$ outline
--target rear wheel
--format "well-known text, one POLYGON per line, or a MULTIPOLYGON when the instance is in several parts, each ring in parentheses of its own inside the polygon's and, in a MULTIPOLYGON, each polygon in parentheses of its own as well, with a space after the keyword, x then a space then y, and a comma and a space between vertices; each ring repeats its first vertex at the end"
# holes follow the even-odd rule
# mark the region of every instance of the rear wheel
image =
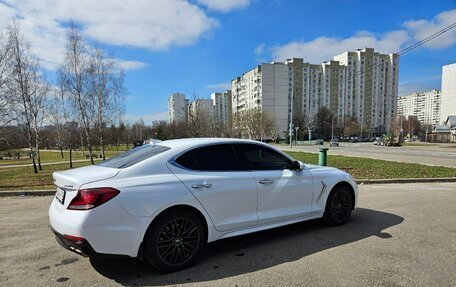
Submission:
POLYGON ((325 222, 329 225, 340 225, 346 222, 349 218, 354 205, 354 200, 350 191, 347 187, 343 186, 338 186, 329 194, 325 210, 324 217, 325 222))
POLYGON ((165 272, 172 272, 186 268, 195 262, 198 258, 203 248, 205 240, 205 233, 203 225, 200 219, 194 214, 186 210, 176 210, 159 217, 152 225, 147 234, 145 242, 145 247, 146 259, 155 267, 160 271, 165 272))

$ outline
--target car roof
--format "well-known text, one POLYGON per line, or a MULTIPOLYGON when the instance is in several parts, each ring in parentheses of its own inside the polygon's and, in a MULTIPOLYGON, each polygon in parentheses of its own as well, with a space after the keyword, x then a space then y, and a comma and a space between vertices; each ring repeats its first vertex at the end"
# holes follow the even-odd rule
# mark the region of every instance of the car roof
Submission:
POLYGON ((162 141, 155 144, 168 147, 172 149, 175 148, 186 148, 209 144, 235 143, 244 143, 263 144, 257 141, 251 140, 232 138, 185 138, 183 139, 178 139, 162 141))

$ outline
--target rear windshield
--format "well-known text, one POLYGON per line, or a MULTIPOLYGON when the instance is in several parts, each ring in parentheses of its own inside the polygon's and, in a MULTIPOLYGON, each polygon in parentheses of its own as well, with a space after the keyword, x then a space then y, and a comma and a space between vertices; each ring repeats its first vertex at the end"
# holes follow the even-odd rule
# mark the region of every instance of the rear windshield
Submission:
POLYGON ((148 144, 141 146, 117 155, 97 164, 99 166, 114 168, 120 169, 129 167, 144 160, 154 156, 163 152, 170 149, 170 148, 164 146, 158 145, 153 145, 148 144))

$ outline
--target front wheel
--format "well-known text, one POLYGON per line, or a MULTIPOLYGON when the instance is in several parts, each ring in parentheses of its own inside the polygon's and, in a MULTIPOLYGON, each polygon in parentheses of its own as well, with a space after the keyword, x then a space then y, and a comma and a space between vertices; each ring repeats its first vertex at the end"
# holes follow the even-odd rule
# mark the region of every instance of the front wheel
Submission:
POLYGON ((154 222, 147 234, 145 242, 145 251, 146 259, 157 269, 162 272, 174 272, 186 268, 195 262, 198 258, 203 248, 205 241, 205 232, 201 220, 194 214, 185 210, 176 210, 176 211, 163 215, 154 222))
POLYGON ((346 222, 349 218, 352 210, 354 206, 354 199, 350 191, 346 186, 340 186, 332 190, 328 198, 323 218, 326 223, 333 226, 342 224, 346 222))

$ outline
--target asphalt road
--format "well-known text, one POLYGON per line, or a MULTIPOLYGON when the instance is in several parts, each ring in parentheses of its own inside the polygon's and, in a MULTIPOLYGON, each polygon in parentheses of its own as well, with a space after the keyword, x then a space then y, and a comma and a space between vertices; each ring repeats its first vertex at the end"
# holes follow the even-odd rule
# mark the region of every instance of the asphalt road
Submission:
MULTIPOLYGON (((375 146, 371 143, 351 143, 341 142, 339 147, 330 147, 327 155, 341 155, 359 157, 364 157, 376 159, 414 163, 437 166, 456 167, 456 145, 450 146, 451 145, 433 146, 409 146, 393 147, 375 146)), ((330 143, 325 143, 324 146, 316 145, 306 145, 294 146, 291 150, 288 145, 277 145, 278 149, 286 150, 312 152, 316 153, 320 147, 328 148, 330 143)))
POLYGON ((360 186, 360 208, 354 212, 351 219, 346 225, 338 227, 326 227, 318 221, 307 222, 245 236, 220 241, 209 245, 201 262, 192 268, 171 274, 158 274, 146 263, 133 259, 87 259, 65 250, 56 243, 48 227, 47 210, 52 197, 12 197, 0 198, 0 286, 162 286, 169 285, 212 286, 456 286, 456 183, 433 183, 429 184, 409 184, 367 185, 360 186))

